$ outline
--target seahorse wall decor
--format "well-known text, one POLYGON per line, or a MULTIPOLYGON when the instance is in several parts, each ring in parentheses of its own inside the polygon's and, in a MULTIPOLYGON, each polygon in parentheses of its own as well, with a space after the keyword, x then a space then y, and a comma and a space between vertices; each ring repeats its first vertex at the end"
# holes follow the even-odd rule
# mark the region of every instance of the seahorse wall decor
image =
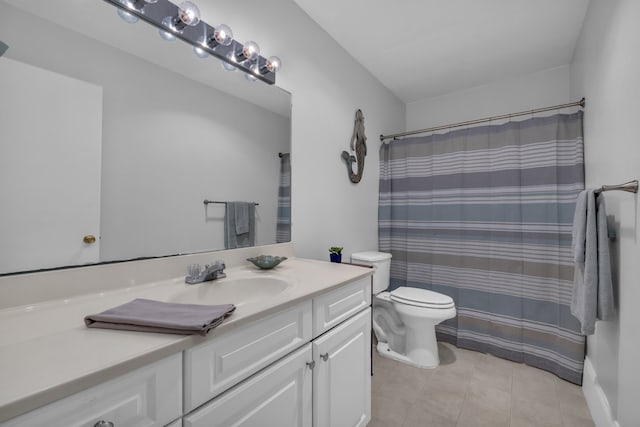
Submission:
POLYGON ((355 156, 346 151, 342 151, 342 157, 346 162, 348 175, 352 183, 359 183, 363 175, 366 153, 367 155, 366 139, 364 127, 364 117, 362 111, 358 109, 355 116, 354 128, 350 144, 351 151, 355 151, 355 156), (353 163, 357 162, 357 173, 353 173, 353 163))

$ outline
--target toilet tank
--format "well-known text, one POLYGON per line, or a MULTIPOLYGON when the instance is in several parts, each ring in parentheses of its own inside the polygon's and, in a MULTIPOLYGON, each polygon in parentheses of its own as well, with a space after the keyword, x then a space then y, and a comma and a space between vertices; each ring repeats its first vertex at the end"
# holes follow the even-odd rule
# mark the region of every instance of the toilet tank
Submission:
POLYGON ((373 287, 372 291, 374 295, 379 293, 387 289, 389 285, 390 275, 390 263, 392 256, 391 254, 387 253, 372 251, 353 253, 351 256, 351 262, 354 264, 370 266, 374 266, 373 287))

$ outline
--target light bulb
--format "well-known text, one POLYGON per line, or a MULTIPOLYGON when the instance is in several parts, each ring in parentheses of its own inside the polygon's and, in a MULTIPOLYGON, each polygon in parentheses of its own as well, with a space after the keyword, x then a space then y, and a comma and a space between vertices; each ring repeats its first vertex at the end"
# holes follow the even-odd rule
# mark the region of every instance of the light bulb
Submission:
POLYGON ((167 27, 173 32, 182 33, 186 26, 196 26, 200 21, 200 12, 197 6, 193 3, 189 1, 185 1, 180 4, 177 16, 167 16, 162 20, 162 24, 167 27))
POLYGON ((121 9, 117 9, 117 13, 120 18, 124 21, 130 24, 134 24, 134 23, 138 22, 139 18, 132 14, 126 11, 121 9))
MULTIPOLYGON (((162 39, 166 41, 173 41, 177 38, 174 35, 168 32, 163 30, 159 30, 159 34, 162 39)), ((171 19, 170 16, 169 19, 171 19)), ((164 19, 163 22, 164 24, 164 19)))
POLYGON ((199 58, 203 58, 201 59, 207 58, 209 54, 202 48, 198 46, 194 46, 193 49, 194 54, 199 58))
POLYGON ((267 59, 266 64, 266 69, 270 72, 274 72, 274 73, 278 72, 281 68, 282 67, 282 63, 279 57, 275 56, 272 56, 267 59))
MULTIPOLYGON (((175 25, 175 20, 172 16, 167 16, 162 20, 162 24, 170 29, 175 32, 179 32, 175 25)), ((161 30, 160 30, 162 34, 162 32, 166 32, 167 31, 161 30)))
POLYGON ((197 25, 200 21, 200 11, 198 7, 193 2, 189 1, 183 1, 179 6, 179 11, 178 15, 180 20, 186 25, 191 26, 197 25))
POLYGON ((226 58, 229 60, 233 62, 231 63, 230 63, 226 61, 221 61, 222 63, 223 68, 228 71, 236 71, 237 67, 232 64, 236 62, 235 57, 232 52, 231 52, 226 55, 226 58))
POLYGON ((153 4, 157 2, 157 0, 120 0, 120 2, 129 8, 132 9, 136 10, 140 12, 144 12, 144 8, 146 4, 153 4))
POLYGON ((255 82, 257 79, 253 73, 245 73, 245 79, 251 82, 255 82))
POLYGON ((260 49, 257 43, 256 43, 252 41, 247 41, 244 45, 242 49, 242 54, 244 58, 251 61, 258 57, 260 53, 260 49))
POLYGON ((256 76, 260 75, 260 68, 257 62, 259 61, 254 61, 256 62, 249 66, 249 68, 250 72, 246 72, 245 74, 245 78, 249 81, 253 82, 257 80, 256 76))
POLYGON ((226 25, 222 24, 216 27, 215 27, 213 35, 209 40, 209 44, 213 47, 219 45, 228 46, 232 43, 233 39, 233 34, 231 29, 226 25))

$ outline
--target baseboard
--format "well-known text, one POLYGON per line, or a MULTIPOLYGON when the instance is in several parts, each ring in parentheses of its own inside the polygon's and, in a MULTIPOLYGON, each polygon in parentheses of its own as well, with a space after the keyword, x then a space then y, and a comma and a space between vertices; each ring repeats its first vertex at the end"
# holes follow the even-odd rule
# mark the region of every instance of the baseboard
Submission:
POLYGON ((606 396, 598 381, 597 375, 589 358, 585 357, 584 370, 582 389, 588 406, 595 424, 598 427, 620 427, 617 421, 613 419, 611 408, 606 396))

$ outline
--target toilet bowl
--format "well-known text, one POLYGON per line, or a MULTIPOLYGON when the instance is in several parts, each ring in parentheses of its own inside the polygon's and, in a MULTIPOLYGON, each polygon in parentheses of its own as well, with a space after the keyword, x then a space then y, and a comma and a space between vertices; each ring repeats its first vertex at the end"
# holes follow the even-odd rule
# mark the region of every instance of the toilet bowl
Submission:
POLYGON ((367 252, 355 253, 351 256, 352 263, 373 266, 375 270, 373 280, 373 328, 378 341, 377 352, 382 356, 422 368, 436 368, 439 364, 439 360, 435 329, 437 324, 456 316, 455 305, 452 298, 446 295, 428 290, 410 287, 402 287, 387 292, 391 254, 371 251, 367 252))

